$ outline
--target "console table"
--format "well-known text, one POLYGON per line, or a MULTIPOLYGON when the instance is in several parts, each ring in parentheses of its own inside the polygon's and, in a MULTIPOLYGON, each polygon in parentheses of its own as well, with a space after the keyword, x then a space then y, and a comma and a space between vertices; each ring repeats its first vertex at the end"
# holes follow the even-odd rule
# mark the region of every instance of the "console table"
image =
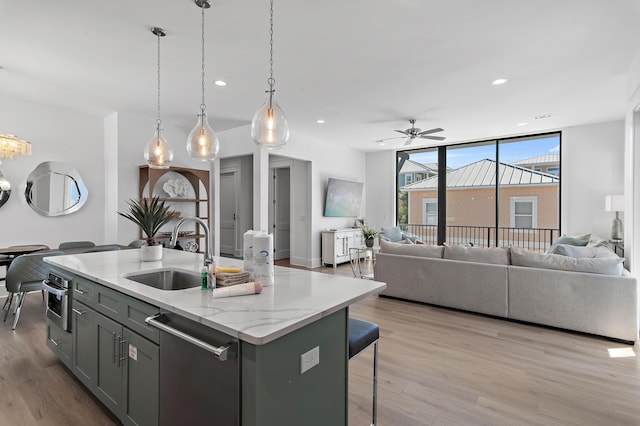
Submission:
POLYGON ((346 228, 342 229, 335 229, 322 232, 322 265, 332 264, 335 268, 339 263, 350 261, 350 249, 354 247, 360 247, 364 245, 362 230, 359 228, 346 228))

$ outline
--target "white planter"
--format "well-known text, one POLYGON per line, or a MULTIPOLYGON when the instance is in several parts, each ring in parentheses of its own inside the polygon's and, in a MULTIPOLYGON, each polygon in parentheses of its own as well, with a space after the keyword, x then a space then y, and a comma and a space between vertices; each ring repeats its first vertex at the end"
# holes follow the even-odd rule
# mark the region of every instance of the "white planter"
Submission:
POLYGON ((141 261, 157 261, 162 259, 163 251, 163 246, 159 244, 157 245, 144 245, 140 247, 140 257, 141 261))

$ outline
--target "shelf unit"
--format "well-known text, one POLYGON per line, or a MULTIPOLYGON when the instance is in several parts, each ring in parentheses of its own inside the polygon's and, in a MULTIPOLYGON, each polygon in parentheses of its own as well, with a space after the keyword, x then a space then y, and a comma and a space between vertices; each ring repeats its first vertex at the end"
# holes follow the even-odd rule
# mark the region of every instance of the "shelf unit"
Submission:
MULTIPOLYGON (((151 198, 154 194, 154 190, 158 196, 158 192, 164 193, 163 188, 155 188, 165 174, 172 172, 180 175, 190 183, 194 191, 194 196, 186 198, 176 197, 159 197, 160 200, 171 204, 174 210, 180 211, 179 204, 192 203, 195 207, 193 216, 197 217, 205 221, 211 230, 211 225, 209 216, 210 208, 210 174, 209 170, 196 169, 181 167, 170 167, 166 169, 157 169, 151 168, 147 165, 141 165, 139 168, 139 193, 140 199, 145 198, 151 198)), ((179 236, 177 240, 197 240, 200 248, 204 245, 199 241, 205 237, 199 225, 194 223, 196 231, 192 234, 179 236)), ((155 238, 160 241, 169 241, 171 237, 160 237, 155 238)))

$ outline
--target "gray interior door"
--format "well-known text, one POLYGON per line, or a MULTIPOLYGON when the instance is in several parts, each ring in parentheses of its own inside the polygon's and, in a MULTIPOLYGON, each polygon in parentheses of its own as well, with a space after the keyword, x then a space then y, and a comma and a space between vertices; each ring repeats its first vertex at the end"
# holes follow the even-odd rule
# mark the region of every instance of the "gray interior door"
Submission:
POLYGON ((225 172, 220 174, 220 254, 234 255, 236 250, 236 234, 237 210, 237 193, 238 189, 237 180, 237 171, 225 172))
POLYGON ((279 168, 273 169, 274 175, 273 183, 274 187, 273 213, 274 255, 275 260, 290 258, 290 176, 290 168, 286 168, 279 168))

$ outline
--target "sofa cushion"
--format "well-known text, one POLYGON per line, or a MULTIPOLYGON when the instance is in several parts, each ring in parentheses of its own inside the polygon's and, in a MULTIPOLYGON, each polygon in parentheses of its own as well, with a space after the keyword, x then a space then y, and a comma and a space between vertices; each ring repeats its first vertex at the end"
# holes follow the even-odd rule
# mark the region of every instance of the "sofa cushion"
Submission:
POLYGON ((444 252, 443 258, 445 259, 466 261, 470 262, 506 265, 510 264, 509 248, 489 248, 477 247, 455 246, 446 246, 444 252))
POLYGON ((380 240, 380 251, 383 253, 432 258, 442 258, 444 247, 442 246, 437 246, 414 244, 408 244, 401 242, 391 242, 383 240, 380 240))
POLYGON ((619 276, 623 274, 622 258, 577 258, 554 254, 540 253, 512 246, 511 251, 511 265, 529 267, 560 270, 619 276))

